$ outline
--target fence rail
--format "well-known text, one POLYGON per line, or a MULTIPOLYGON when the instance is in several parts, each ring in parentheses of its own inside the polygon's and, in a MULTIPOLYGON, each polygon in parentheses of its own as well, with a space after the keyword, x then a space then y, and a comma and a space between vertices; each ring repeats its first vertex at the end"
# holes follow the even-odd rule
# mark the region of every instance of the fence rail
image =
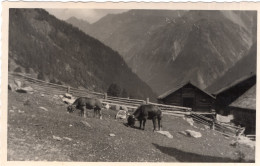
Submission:
POLYGON ((205 125, 210 127, 210 128, 215 130, 227 136, 231 136, 232 137, 237 136, 244 133, 244 128, 235 126, 233 125, 228 124, 224 124, 220 122, 213 120, 215 119, 208 118, 200 114, 199 114, 192 112, 190 116, 194 121, 205 125))

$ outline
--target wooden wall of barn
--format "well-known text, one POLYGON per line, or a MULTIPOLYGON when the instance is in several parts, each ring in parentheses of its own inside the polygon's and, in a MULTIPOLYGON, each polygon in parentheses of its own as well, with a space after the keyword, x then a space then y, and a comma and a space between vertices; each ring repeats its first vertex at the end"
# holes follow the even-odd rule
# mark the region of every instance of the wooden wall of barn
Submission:
POLYGON ((256 132, 256 110, 245 109, 234 107, 229 107, 230 114, 232 114, 234 118, 232 121, 235 125, 239 125, 246 128, 245 133, 246 134, 255 134, 256 132))
POLYGON ((211 110, 214 106, 214 98, 211 97, 199 89, 194 86, 190 84, 188 84, 168 96, 163 99, 158 100, 159 103, 172 105, 179 106, 184 106, 183 104, 183 100, 186 96, 187 97, 193 98, 194 102, 192 110, 194 111, 201 112, 210 112, 211 110))

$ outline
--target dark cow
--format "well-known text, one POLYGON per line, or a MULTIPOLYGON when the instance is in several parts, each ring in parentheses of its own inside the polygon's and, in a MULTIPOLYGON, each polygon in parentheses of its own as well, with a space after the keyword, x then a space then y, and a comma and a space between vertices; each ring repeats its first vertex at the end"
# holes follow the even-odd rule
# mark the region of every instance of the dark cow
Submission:
POLYGON ((156 119, 158 122, 159 130, 161 130, 161 125, 162 113, 160 109, 156 106, 150 105, 142 105, 132 114, 134 115, 130 115, 127 120, 128 120, 128 125, 132 127, 134 126, 136 118, 140 123, 140 128, 141 130, 143 124, 143 130, 145 130, 145 124, 147 119, 152 120, 153 122, 154 132, 156 129, 156 119))
POLYGON ((77 109, 79 109, 81 111, 80 114, 82 117, 83 115, 85 119, 86 118, 87 110, 88 109, 93 109, 94 111, 94 117, 96 117, 96 115, 99 115, 99 118, 102 119, 102 114, 101 110, 102 108, 102 104, 100 100, 99 99, 83 97, 79 97, 81 98, 76 99, 72 105, 68 106, 67 110, 68 110, 69 113, 71 113, 75 111, 77 109))

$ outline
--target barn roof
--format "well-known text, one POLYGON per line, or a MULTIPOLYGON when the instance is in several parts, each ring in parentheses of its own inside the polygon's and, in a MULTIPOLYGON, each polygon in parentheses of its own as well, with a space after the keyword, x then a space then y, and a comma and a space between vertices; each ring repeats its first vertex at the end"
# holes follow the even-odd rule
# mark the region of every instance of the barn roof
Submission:
POLYGON ((242 108, 245 109, 256 110, 256 85, 255 85, 252 87, 236 100, 232 103, 229 105, 232 107, 242 108))
POLYGON ((217 95, 235 86, 242 82, 247 80, 253 77, 256 77, 256 74, 252 74, 254 75, 248 75, 240 78, 236 80, 232 83, 227 86, 224 87, 215 92, 214 95, 217 95))
POLYGON ((186 82, 177 86, 174 88, 164 93, 157 98, 158 99, 162 99, 168 96, 173 93, 182 88, 188 84, 191 84, 192 85, 207 95, 215 99, 215 96, 214 96, 207 92, 201 89, 192 83, 193 82, 187 81, 189 82, 186 82))

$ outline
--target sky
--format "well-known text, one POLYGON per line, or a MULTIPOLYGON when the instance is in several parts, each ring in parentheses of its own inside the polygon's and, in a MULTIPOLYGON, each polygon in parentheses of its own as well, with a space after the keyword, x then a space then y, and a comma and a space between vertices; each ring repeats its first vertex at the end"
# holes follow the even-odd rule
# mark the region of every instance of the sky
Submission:
POLYGON ((97 21, 104 16, 108 14, 112 14, 121 13, 126 11, 128 10, 122 9, 56 9, 46 8, 45 11, 46 9, 49 13, 62 20, 65 20, 73 16, 77 18, 82 19, 89 22, 89 23, 93 23, 97 21))

